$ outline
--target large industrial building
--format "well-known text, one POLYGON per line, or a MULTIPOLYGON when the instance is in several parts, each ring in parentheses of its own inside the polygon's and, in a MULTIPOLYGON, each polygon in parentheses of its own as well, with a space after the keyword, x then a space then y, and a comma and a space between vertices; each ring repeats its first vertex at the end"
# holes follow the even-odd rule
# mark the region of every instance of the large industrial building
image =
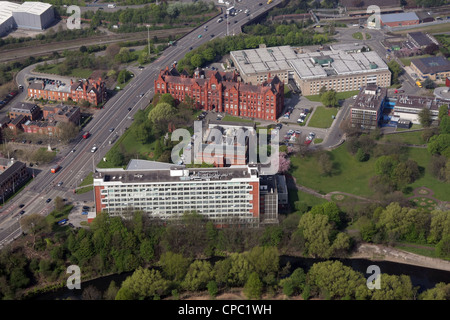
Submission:
POLYGON ((216 226, 223 226, 234 223, 242 225, 257 226, 261 224, 278 222, 278 189, 282 192, 283 188, 277 187, 277 182, 282 181, 273 177, 261 176, 257 166, 246 165, 218 168, 187 168, 183 166, 159 162, 140 160, 131 160, 126 169, 121 168, 103 169, 97 168, 94 177, 94 189, 96 210, 97 214, 104 211, 111 215, 115 215, 124 217, 136 210, 141 210, 151 217, 164 220, 180 218, 184 213, 195 211, 199 214, 213 221, 216 226))
POLYGON ((50 4, 39 2, 25 2, 21 4, 5 1, 0 1, 0 37, 5 35, 14 29, 19 28, 37 30, 43 30, 52 24, 55 18, 54 9, 50 4))
POLYGON ((231 52, 231 57, 243 81, 255 84, 262 83, 272 76, 276 76, 286 84, 290 80, 294 80, 303 95, 314 95, 319 94, 320 89, 325 86, 327 90, 333 89, 338 92, 357 90, 371 83, 381 87, 390 87, 391 74, 387 65, 376 52, 349 52, 340 50, 299 53, 289 46, 262 48, 231 52))

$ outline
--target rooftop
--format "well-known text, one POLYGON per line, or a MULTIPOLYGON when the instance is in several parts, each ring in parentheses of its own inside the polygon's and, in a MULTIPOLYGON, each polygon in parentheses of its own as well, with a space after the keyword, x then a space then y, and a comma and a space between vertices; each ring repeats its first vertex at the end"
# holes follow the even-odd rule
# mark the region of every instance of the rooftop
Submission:
POLYGON ((323 52, 304 53, 296 55, 299 58, 290 62, 294 70, 299 76, 302 79, 318 78, 335 75, 348 75, 360 73, 374 72, 380 70, 389 70, 387 65, 376 52, 372 51, 368 52, 361 52, 349 53, 341 51, 327 53, 325 56, 323 52), (324 60, 325 64, 321 64, 321 60, 324 60))
POLYGON ((280 47, 261 48, 237 51, 233 51, 230 53, 238 65, 238 69, 243 73, 247 75, 265 72, 273 72, 290 70, 291 68, 287 61, 296 59, 296 52, 289 46, 282 46, 280 47))
POLYGON ((444 104, 448 104, 448 102, 441 101, 440 99, 420 96, 411 96, 403 94, 404 95, 399 95, 397 99, 394 108, 394 112, 396 107, 410 108, 415 109, 421 109, 426 108, 432 111, 438 112, 440 106, 444 104))
POLYGON ((419 46, 426 46, 433 43, 437 44, 437 41, 433 39, 427 34, 425 34, 421 32, 411 32, 407 34, 413 39, 413 40, 417 42, 419 46))
POLYGON ((11 109, 11 111, 14 112, 30 113, 35 110, 40 108, 35 104, 22 102, 17 102, 11 109))
POLYGON ((257 178, 257 170, 244 165, 240 166, 235 166, 224 168, 187 168, 184 166, 178 166, 173 164, 142 160, 131 160, 126 170, 122 168, 104 169, 97 168, 94 177, 94 186, 102 182, 140 183, 169 182, 194 181, 221 181, 225 180, 229 181, 237 179, 246 179, 257 178))
POLYGON ((13 11, 18 12, 27 12, 27 13, 39 15, 43 13, 47 10, 52 7, 52 5, 47 3, 39 2, 25 2, 19 6, 16 10, 13 11))
POLYGON ((381 88, 374 85, 368 85, 360 90, 359 94, 358 94, 352 107, 354 109, 372 110, 377 111, 379 110, 387 94, 387 88, 381 88))
POLYGON ((28 88, 31 89, 43 90, 61 92, 70 93, 70 86, 66 85, 48 84, 46 84, 42 81, 35 81, 29 85, 28 88))
POLYGON ((403 12, 403 13, 383 14, 381 14, 380 18, 383 23, 388 23, 406 21, 415 20, 419 20, 419 19, 415 12, 403 12))
POLYGON ((5 182, 12 176, 17 172, 21 170, 25 165, 25 164, 19 161, 15 161, 12 165, 5 170, 1 175, 0 173, 0 184, 2 184, 5 182))

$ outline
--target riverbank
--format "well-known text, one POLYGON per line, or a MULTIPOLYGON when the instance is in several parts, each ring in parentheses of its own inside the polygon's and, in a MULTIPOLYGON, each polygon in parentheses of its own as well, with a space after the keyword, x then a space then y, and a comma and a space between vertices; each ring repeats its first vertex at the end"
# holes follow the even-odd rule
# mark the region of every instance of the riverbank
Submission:
POLYGON ((428 257, 385 246, 364 243, 359 245, 354 252, 350 255, 349 259, 366 259, 378 261, 386 261, 423 267, 446 271, 450 271, 450 262, 440 259, 428 257))

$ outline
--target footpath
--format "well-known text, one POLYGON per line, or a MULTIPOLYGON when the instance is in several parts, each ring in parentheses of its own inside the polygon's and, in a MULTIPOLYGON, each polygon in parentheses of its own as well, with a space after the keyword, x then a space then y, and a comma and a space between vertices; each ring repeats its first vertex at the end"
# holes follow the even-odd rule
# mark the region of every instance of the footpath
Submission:
POLYGON ((397 263, 408 264, 423 267, 442 270, 446 271, 450 271, 450 261, 443 260, 441 259, 428 257, 381 245, 369 244, 365 243, 358 246, 355 252, 349 257, 352 259, 359 259, 357 258, 384 261, 388 261, 397 263))

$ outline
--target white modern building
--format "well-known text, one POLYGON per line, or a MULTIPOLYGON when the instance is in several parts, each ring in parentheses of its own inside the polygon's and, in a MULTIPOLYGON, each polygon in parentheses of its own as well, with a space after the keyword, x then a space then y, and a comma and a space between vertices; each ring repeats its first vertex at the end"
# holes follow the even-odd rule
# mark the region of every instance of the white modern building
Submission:
POLYGON ((104 211, 110 214, 124 217, 136 210, 140 210, 146 213, 151 217, 165 220, 170 219, 179 219, 184 213, 194 211, 213 221, 217 227, 234 223, 245 225, 255 226, 266 223, 278 223, 278 196, 277 179, 268 179, 271 183, 266 183, 259 175, 257 166, 239 165, 228 167, 204 168, 187 168, 183 166, 159 162, 140 160, 131 160, 126 168, 103 169, 97 168, 94 177, 95 202, 97 214, 104 211))

